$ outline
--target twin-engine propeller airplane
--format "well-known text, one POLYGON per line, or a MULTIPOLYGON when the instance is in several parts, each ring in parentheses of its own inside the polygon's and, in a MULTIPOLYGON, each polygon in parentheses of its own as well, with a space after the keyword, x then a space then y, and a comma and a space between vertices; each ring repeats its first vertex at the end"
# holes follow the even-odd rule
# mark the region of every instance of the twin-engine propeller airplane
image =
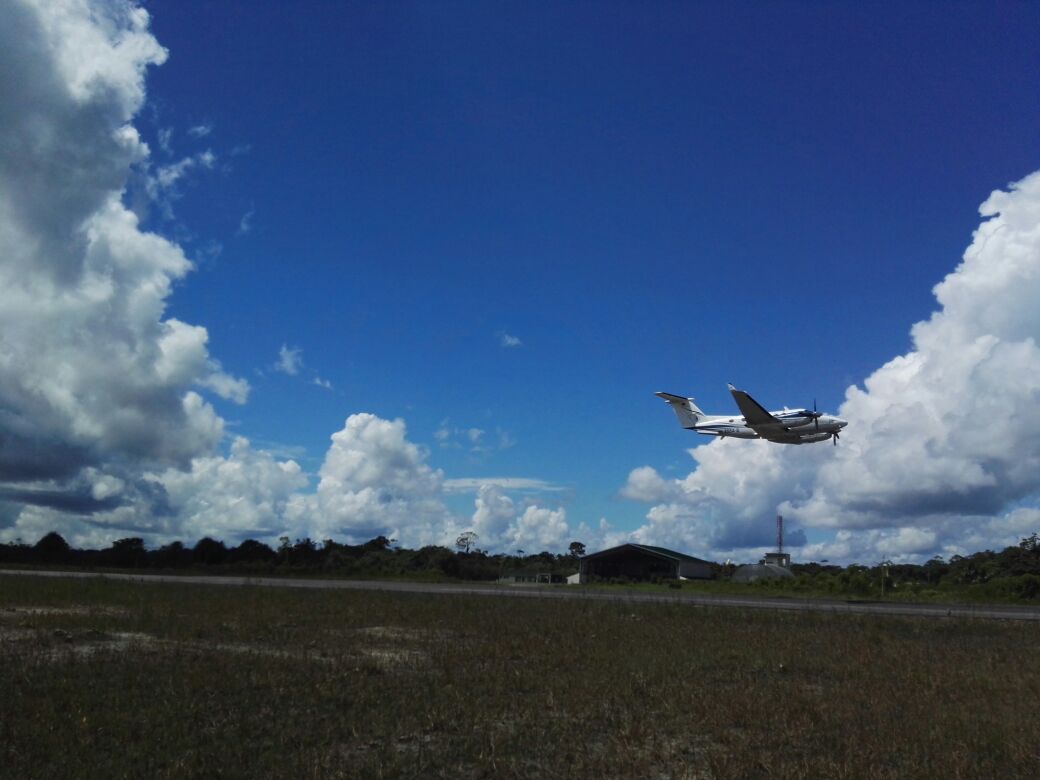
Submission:
POLYGON ((832 439, 835 446, 839 437, 839 431, 848 424, 846 420, 816 411, 815 400, 813 410, 804 409, 769 412, 745 392, 729 384, 729 389, 743 416, 706 415, 693 403, 693 399, 662 392, 655 393, 670 405, 683 428, 692 430, 699 434, 723 437, 754 439, 760 438, 782 444, 804 444, 832 439))

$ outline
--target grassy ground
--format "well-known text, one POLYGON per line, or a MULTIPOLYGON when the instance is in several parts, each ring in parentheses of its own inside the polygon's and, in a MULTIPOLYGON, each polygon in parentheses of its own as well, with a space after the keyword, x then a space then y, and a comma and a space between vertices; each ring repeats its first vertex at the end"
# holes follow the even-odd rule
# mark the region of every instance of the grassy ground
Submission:
POLYGON ((156 585, 11 577, 0 578, 0 776, 7 777, 400 777, 931 777, 1034 776, 1040 757, 1040 627, 1034 624, 705 609, 688 606, 335 591, 156 585))
POLYGON ((872 601, 896 603, 959 604, 1004 604, 1033 607, 1039 603, 1036 599, 1026 599, 1005 594, 976 585, 930 587, 903 584, 902 587, 888 588, 883 592, 878 587, 865 593, 849 589, 841 590, 812 587, 811 583, 767 580, 745 583, 723 579, 683 581, 676 590, 676 584, 658 583, 597 584, 587 587, 616 592, 666 592, 702 595, 726 595, 797 599, 810 599, 834 601, 872 601))
MULTIPOLYGON (((1037 596, 1025 597, 1011 588, 1000 588, 1002 584, 1013 583, 1015 578, 998 578, 985 583, 928 585, 908 582, 891 583, 882 591, 879 578, 868 578, 869 587, 854 587, 820 579, 804 577, 786 580, 764 580, 748 583, 737 582, 724 578, 705 580, 613 583, 601 581, 583 586, 592 590, 623 593, 643 592, 682 593, 701 595, 728 595, 840 601, 879 601, 897 603, 960 604, 1005 604, 1027 606, 1040 604, 1037 596)), ((79 567, 57 564, 27 564, 3 563, 2 568, 9 571, 30 570, 76 571, 143 576, 154 574, 189 577, 202 576, 257 577, 268 579, 335 579, 438 583, 485 588, 498 585, 495 581, 451 578, 436 570, 420 570, 396 574, 374 572, 348 573, 338 568, 300 567, 201 566, 190 568, 143 568, 79 567)))

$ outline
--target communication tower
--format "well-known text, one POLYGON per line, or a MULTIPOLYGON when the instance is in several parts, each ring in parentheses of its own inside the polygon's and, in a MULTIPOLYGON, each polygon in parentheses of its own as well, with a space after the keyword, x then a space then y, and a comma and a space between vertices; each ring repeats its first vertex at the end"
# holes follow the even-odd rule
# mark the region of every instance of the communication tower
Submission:
POLYGON ((787 569, 790 565, 790 554, 784 552, 783 545, 783 517, 779 513, 776 518, 776 528, 777 552, 766 553, 763 559, 763 563, 775 565, 787 569))

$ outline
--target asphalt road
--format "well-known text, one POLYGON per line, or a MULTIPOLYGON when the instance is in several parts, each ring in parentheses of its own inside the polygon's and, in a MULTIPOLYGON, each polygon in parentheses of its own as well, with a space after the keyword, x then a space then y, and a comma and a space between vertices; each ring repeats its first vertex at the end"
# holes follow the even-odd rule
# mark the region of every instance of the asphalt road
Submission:
POLYGON ((1001 605, 948 605, 838 600, 803 599, 728 595, 701 595, 687 592, 667 593, 608 591, 577 586, 497 585, 475 585, 389 581, 372 581, 258 577, 105 573, 40 570, 0 570, 0 575, 32 576, 66 578, 103 578, 147 584, 172 583, 229 586, 246 586, 385 591, 455 596, 459 595, 608 601, 687 604, 691 606, 905 616, 936 618, 967 618, 1013 620, 1040 622, 1040 607, 1001 605))

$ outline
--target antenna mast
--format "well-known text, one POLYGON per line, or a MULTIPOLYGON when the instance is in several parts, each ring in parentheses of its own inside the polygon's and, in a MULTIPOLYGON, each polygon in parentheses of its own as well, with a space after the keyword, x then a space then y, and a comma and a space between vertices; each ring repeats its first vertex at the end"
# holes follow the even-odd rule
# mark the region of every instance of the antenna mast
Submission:
POLYGON ((779 554, 783 555, 783 518, 781 514, 778 514, 776 520, 777 548, 779 554))

